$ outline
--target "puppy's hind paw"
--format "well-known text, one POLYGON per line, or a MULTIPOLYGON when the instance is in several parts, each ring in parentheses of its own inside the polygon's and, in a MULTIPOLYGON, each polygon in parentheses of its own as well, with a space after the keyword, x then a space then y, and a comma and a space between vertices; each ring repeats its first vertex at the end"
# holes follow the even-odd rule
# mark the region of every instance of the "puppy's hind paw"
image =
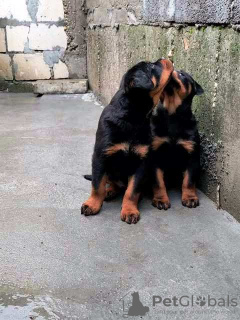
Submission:
POLYGON ((193 198, 191 199, 182 199, 182 205, 189 208, 195 208, 199 206, 200 205, 199 200, 198 198, 193 198))
POLYGON ((120 193, 112 190, 106 190, 106 195, 104 200, 107 202, 111 201, 118 197, 119 194, 120 193))
POLYGON ((171 204, 169 200, 163 201, 164 200, 154 199, 153 198, 152 205, 155 207, 160 210, 167 210, 171 208, 171 204))
POLYGON ((131 213, 127 213, 121 212, 121 219, 122 221, 127 223, 128 224, 136 224, 140 219, 140 214, 139 212, 131 213))

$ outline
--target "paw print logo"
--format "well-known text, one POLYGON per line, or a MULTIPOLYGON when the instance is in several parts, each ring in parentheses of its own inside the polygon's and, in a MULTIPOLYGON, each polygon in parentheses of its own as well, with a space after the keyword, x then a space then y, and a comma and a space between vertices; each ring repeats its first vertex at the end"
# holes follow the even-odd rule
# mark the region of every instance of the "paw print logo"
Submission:
POLYGON ((206 305, 206 298, 204 297, 199 296, 198 298, 197 296, 196 304, 202 307, 206 305))

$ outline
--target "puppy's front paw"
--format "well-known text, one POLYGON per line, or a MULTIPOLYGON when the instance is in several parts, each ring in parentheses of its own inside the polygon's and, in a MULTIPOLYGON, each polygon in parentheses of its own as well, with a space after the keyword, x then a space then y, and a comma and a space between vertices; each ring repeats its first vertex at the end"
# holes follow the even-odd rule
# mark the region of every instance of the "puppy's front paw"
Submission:
POLYGON ((101 204, 92 202, 88 200, 88 201, 83 204, 81 208, 81 214, 87 216, 95 215, 98 214, 101 209, 101 204))
POLYGON ((182 205, 189 208, 195 208, 199 206, 200 205, 198 197, 191 197, 189 198, 183 198, 182 201, 182 205))
POLYGON ((136 224, 140 219, 140 212, 136 210, 135 212, 128 212, 128 211, 126 212, 122 210, 121 215, 121 220, 129 224, 136 224))
POLYGON ((159 200, 161 199, 156 199, 154 198, 152 202, 152 205, 160 210, 167 210, 171 208, 171 204, 169 200, 170 199, 159 200))

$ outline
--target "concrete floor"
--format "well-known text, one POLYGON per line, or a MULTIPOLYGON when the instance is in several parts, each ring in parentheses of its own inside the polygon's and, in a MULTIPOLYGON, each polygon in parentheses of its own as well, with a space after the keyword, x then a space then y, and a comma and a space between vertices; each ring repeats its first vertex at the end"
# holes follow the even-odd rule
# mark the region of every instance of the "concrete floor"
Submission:
MULTIPOLYGON (((103 108, 90 100, 89 95, 79 96, 44 96, 38 99, 32 95, 17 94, 0 94, 0 200, 1 204, 0 227, 0 319, 18 320, 27 319, 122 319, 132 301, 132 292, 139 292, 141 303, 150 308, 144 319, 200 319, 235 320, 240 318, 240 225, 227 212, 217 211, 215 205, 201 193, 201 206, 195 210, 182 207, 179 192, 171 192, 172 208, 166 212, 161 212, 152 207, 149 200, 141 201, 141 221, 136 225, 128 225, 120 221, 120 200, 105 204, 99 216, 87 218, 80 214, 81 203, 89 196, 90 183, 82 178, 83 174, 90 172, 95 130, 103 108), (199 296, 207 297, 207 304, 201 307, 194 302, 194 307, 166 306, 161 303, 153 307, 153 295, 165 298, 187 296, 194 301, 199 296), (208 307, 208 294, 218 302, 226 300, 225 306, 208 307), (237 299, 237 306, 228 306, 227 295, 237 299)), ((184 298, 181 303, 185 305, 189 298, 184 298)), ((209 300, 211 305, 215 300, 209 300)), ((140 318, 128 316, 134 319, 140 318)))

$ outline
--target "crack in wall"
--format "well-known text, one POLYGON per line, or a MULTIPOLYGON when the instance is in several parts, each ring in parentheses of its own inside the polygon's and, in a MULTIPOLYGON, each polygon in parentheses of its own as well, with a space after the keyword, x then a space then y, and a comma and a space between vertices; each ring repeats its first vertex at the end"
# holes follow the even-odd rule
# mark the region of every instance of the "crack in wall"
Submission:
POLYGON ((27 39, 27 41, 24 46, 24 53, 27 54, 31 54, 35 52, 31 49, 30 50, 29 42, 30 28, 31 27, 29 27, 27 39))
POLYGON ((230 19, 234 19, 232 18, 234 17, 233 10, 235 6, 235 0, 230 0, 231 5, 230 6, 230 19))
MULTIPOLYGON (((219 74, 220 68, 219 63, 219 59, 221 47, 221 31, 218 32, 217 44, 218 44, 216 53, 215 58, 215 62, 214 64, 216 65, 214 83, 214 87, 212 105, 212 127, 211 129, 213 130, 214 122, 215 118, 216 110, 216 105, 218 90, 219 74)), ((211 133, 213 134, 213 131, 211 133)))
POLYGON ((176 4, 176 0, 169 0, 169 2, 167 10, 167 15, 171 18, 175 18, 176 4))

